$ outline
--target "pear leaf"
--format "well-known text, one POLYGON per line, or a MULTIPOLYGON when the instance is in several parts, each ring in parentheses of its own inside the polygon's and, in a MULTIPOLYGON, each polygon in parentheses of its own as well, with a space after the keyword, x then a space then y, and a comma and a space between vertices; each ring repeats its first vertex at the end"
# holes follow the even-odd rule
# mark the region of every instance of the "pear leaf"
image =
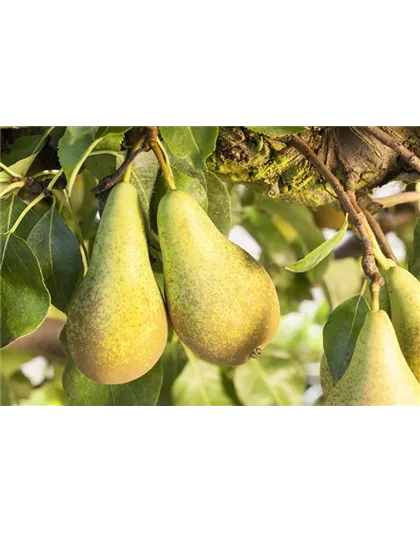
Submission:
MULTIPOLYGON (((9 153, 2 155, 2 163, 7 166, 16 173, 25 177, 29 169, 36 157, 43 147, 46 139, 51 131, 49 127, 43 134, 23 136, 19 138, 15 141, 12 149, 9 153)), ((0 171, 0 178, 9 176, 6 171, 0 171)))
POLYGON ((332 252, 337 245, 341 242, 345 235, 348 227, 347 214, 345 221, 340 230, 332 237, 307 254, 304 258, 296 262, 286 266, 287 270, 300 273, 309 271, 316 266, 332 252))
POLYGON ((53 205, 33 228, 27 241, 39 262, 45 283, 50 293, 52 304, 60 310, 65 311, 72 294, 78 278, 81 274, 83 266, 79 245, 74 235, 67 227, 62 217, 58 215, 53 205))
POLYGON ((194 198, 195 198, 202 208, 206 211, 208 210, 208 201, 207 194, 205 189, 199 180, 186 174, 176 168, 172 168, 173 174, 177 188, 189 194, 194 198))
MULTIPOLYGON (((87 127, 67 127, 64 135, 60 138, 58 150, 58 156, 68 182, 68 192, 71 193, 75 180, 82 166, 92 151, 110 135, 121 134, 131 128, 129 127, 99 127, 95 126, 87 127)), ((115 136, 110 139, 115 143, 115 136)))
POLYGON ((340 304, 331 314, 324 328, 323 335, 324 352, 333 378, 334 384, 342 378, 351 360, 355 347, 357 339, 369 309, 369 307, 365 299, 359 295, 351 298, 340 304))
POLYGON ((197 358, 188 348, 184 347, 188 357, 188 362, 185 366, 180 374, 175 381, 172 388, 172 394, 174 405, 183 406, 210 406, 233 405, 233 401, 224 389, 222 377, 221 368, 197 358))
POLYGON ((15 234, 0 235, 0 250, 1 256, 0 273, 1 345, 1 349, 15 340, 36 330, 46 318, 50 304, 50 295, 44 283, 39 264, 36 257, 27 243, 15 234))
MULTIPOLYGON (((3 234, 7 232, 13 225, 19 216, 28 205, 16 195, 12 195, 7 198, 0 200, 0 233, 3 234)), ((36 223, 40 220, 40 216, 31 208, 26 214, 16 229, 14 234, 26 240, 30 232, 36 223)))
POLYGON ((160 134, 172 153, 178 157, 185 159, 194 167, 202 170, 206 170, 206 158, 214 151, 218 134, 218 127, 186 126, 188 127, 159 127, 160 134))
POLYGON ((224 235, 228 235, 231 228, 232 219, 231 206, 231 198, 225 186, 221 180, 211 172, 206 172, 208 206, 208 215, 216 226, 224 235))
POLYGON ((158 404, 161 405, 173 405, 172 392, 172 384, 179 375, 187 363, 188 359, 182 344, 178 339, 174 341, 168 341, 160 360, 163 366, 163 383, 158 404))

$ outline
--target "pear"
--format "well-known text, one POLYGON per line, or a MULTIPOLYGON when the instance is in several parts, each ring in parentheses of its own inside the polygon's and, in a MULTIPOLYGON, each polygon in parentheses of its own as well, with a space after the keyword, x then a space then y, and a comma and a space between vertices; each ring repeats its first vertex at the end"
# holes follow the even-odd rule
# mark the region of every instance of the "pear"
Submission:
POLYGON ((324 353, 321 359, 320 366, 320 381, 323 393, 324 398, 326 399, 334 386, 333 379, 328 363, 327 357, 324 353))
POLYGON ((387 314, 383 310, 371 311, 366 315, 365 321, 358 337, 353 355, 349 365, 344 375, 336 384, 328 396, 325 405, 335 406, 356 405, 376 406, 385 405, 420 405, 420 386, 410 369, 402 353, 392 324, 387 314))
POLYGON ((68 347, 76 365, 89 378, 103 384, 119 384, 129 382, 147 373, 155 364, 164 350, 167 338, 167 320, 163 300, 150 266, 147 242, 136 187, 124 182, 116 185, 109 195, 99 226, 88 271, 69 306, 67 329, 68 347))
POLYGON ((197 201, 183 191, 174 190, 163 196, 158 209, 158 227, 162 256, 166 299, 172 324, 178 336, 196 355, 209 362, 221 365, 235 366, 244 363, 251 356, 257 356, 265 345, 273 338, 278 328, 280 316, 280 308, 275 288, 269 276, 262 266, 246 252, 226 238, 216 227, 197 201))
POLYGON ((392 322, 395 329, 400 346, 409 366, 419 382, 420 380, 420 282, 410 272, 396 265, 384 273, 389 296, 392 322))

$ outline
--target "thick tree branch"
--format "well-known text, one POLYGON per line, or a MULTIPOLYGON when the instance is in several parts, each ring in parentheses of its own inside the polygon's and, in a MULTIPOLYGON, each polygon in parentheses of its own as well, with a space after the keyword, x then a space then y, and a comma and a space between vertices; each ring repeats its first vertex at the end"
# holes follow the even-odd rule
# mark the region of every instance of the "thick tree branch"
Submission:
POLYGON ((394 150, 397 153, 409 164, 420 173, 420 159, 412 152, 408 149, 399 141, 383 131, 378 127, 371 126, 373 127, 365 126, 367 127, 359 127, 357 128, 373 136, 383 144, 394 150))

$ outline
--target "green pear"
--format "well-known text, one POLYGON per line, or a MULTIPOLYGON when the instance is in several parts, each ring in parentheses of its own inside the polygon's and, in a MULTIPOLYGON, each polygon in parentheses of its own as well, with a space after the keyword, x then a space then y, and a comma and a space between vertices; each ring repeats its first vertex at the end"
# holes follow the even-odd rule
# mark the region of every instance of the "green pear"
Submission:
POLYGON ((334 386, 333 379, 328 363, 327 357, 324 353, 321 359, 320 366, 320 381, 323 393, 324 398, 326 399, 334 386))
POLYGON ((119 384, 129 382, 147 373, 155 364, 163 352, 167 338, 167 320, 163 300, 150 266, 147 242, 136 187, 124 182, 116 185, 108 197, 98 230, 88 271, 80 285, 69 307, 67 327, 68 346, 75 363, 86 376, 102 384, 119 384))
POLYGON ((419 382, 420 380, 420 282, 409 272, 403 268, 396 266, 387 270, 384 274, 389 295, 392 322, 398 338, 401 349, 411 369, 419 382))
POLYGON ((336 384, 328 396, 325 405, 335 406, 356 405, 376 406, 385 405, 420 405, 420 386, 410 369, 402 353, 392 324, 387 314, 383 310, 371 311, 366 315, 365 321, 358 337, 353 355, 349 365, 344 375, 336 384))
POLYGON ((278 328, 280 313, 279 303, 275 288, 269 276, 262 266, 246 252, 227 239, 216 227, 197 201, 183 191, 177 190, 168 192, 161 200, 158 210, 158 227, 162 255, 166 297, 171 321, 176 332, 181 339, 196 355, 209 362, 221 365, 235 366, 244 363, 251 356, 257 356, 274 336, 278 328))

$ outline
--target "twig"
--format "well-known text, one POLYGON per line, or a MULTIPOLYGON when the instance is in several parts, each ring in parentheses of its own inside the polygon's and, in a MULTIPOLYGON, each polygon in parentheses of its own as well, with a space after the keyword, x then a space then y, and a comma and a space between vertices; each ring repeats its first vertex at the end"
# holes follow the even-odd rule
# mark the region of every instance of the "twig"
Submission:
POLYGON ((371 213, 365 207, 361 206, 362 211, 366 217, 369 224, 383 253, 390 259, 392 259, 398 266, 398 261, 393 252, 380 225, 371 213))
POLYGON ((115 185, 119 181, 135 158, 142 152, 145 151, 145 147, 143 146, 138 149, 132 152, 128 153, 126 158, 119 168, 112 174, 102 179, 96 187, 92 189, 92 193, 96 196, 98 196, 115 185))
POLYGON ((102 179, 96 187, 91 190, 95 196, 99 196, 106 191, 110 189, 119 182, 122 177, 126 175, 126 173, 131 171, 131 164, 137 156, 143 152, 148 152, 150 149, 150 138, 151 134, 149 128, 146 128, 141 135, 136 141, 135 145, 138 149, 131 149, 128 153, 123 164, 112 174, 102 179))
POLYGON ((370 126, 360 127, 357 128, 373 136, 383 144, 394 150, 397 153, 409 164, 420 173, 420 158, 416 156, 413 152, 406 148, 401 142, 394 138, 390 135, 386 133, 378 127, 370 126))
POLYGON ((291 136, 281 139, 287 144, 297 149, 318 171, 330 185, 338 198, 343 209, 349 216, 351 222, 356 229, 361 241, 363 254, 362 264, 365 274, 371 281, 373 286, 372 291, 376 292, 376 287, 380 288, 385 283, 376 264, 372 241, 364 223, 364 217, 362 212, 358 212, 347 193, 340 182, 327 166, 323 164, 312 149, 300 138, 296 136, 291 136))
POLYGON ((405 192, 380 198, 374 198, 373 200, 377 203, 381 204, 385 208, 389 208, 398 205, 407 203, 411 203, 420 202, 420 192, 411 191, 405 192))

